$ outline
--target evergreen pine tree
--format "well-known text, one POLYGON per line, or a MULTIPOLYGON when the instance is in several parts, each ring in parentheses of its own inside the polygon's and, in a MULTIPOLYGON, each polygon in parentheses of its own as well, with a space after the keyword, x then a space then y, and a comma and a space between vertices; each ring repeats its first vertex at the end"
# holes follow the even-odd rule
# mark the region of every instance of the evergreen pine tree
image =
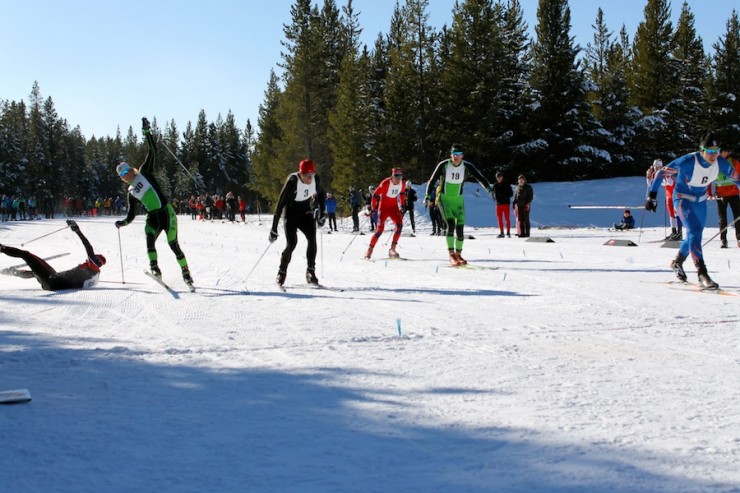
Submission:
POLYGON ((703 49, 703 43, 701 38, 697 37, 694 25, 694 15, 684 1, 672 42, 672 60, 675 65, 678 79, 678 85, 671 99, 666 107, 670 116, 668 124, 672 147, 676 156, 694 150, 701 136, 706 133, 704 112, 707 105, 706 88, 707 72, 707 62, 703 49))
POLYGON ((740 23, 738 19, 738 13, 735 9, 726 23, 726 31, 720 39, 713 44, 714 54, 711 61, 711 77, 709 87, 709 109, 707 123, 707 127, 716 129, 724 145, 732 150, 737 157, 740 153, 740 110, 740 98, 738 94, 738 81, 740 81, 740 23))
POLYGON ((588 109, 585 98, 585 80, 576 57, 579 51, 570 34, 570 11, 565 0, 540 0, 538 10, 537 38, 533 46, 532 87, 535 97, 535 107, 530 119, 529 134, 531 141, 523 147, 523 153, 530 158, 531 172, 530 180, 561 180, 587 177, 597 172, 602 150, 591 145, 598 126, 588 109))
POLYGON ((524 123, 528 117, 531 104, 531 90, 529 82, 530 57, 530 41, 527 32, 528 26, 524 19, 523 11, 518 0, 510 0, 502 18, 500 28, 503 44, 503 50, 501 56, 500 85, 496 102, 500 116, 500 128, 503 133, 496 139, 495 144, 498 149, 498 161, 500 165, 500 169, 505 171, 519 166, 513 149, 523 141, 524 123))
POLYGON ((282 99, 282 93, 279 87, 277 75, 272 70, 265 94, 265 102, 259 106, 258 126, 260 130, 255 147, 250 179, 250 189, 266 200, 274 203, 277 199, 285 179, 285 174, 288 170, 285 164, 281 162, 278 152, 282 145, 284 132, 278 120, 277 110, 282 99))
POLYGON ((337 196, 342 197, 350 186, 362 187, 371 180, 370 174, 371 162, 368 156, 368 144, 369 128, 372 114, 369 84, 369 74, 370 66, 369 55, 366 49, 359 55, 358 50, 358 38, 361 32, 350 0, 344 11, 346 18, 345 24, 348 30, 346 38, 348 40, 347 51, 341 67, 336 107, 329 113, 329 122, 328 135, 334 162, 331 176, 325 177, 325 188, 337 190, 337 196))
POLYGON ((435 32, 428 24, 428 0, 408 0, 403 8, 396 4, 387 40, 388 58, 384 106, 384 124, 386 132, 383 137, 385 147, 388 153, 383 159, 386 175, 392 165, 403 167, 409 175, 418 174, 422 164, 436 154, 429 144, 431 132, 428 127, 434 107, 431 97, 434 93, 435 80, 430 76, 434 57, 435 32))
POLYGON ((453 20, 450 30, 445 32, 445 50, 441 56, 441 108, 445 117, 441 123, 440 135, 443 141, 446 155, 451 143, 458 142, 464 144, 466 158, 474 162, 486 172, 485 163, 491 163, 498 150, 493 144, 506 130, 503 125, 505 118, 501 115, 503 99, 508 95, 501 86, 505 58, 504 41, 501 29, 504 13, 500 4, 495 5, 489 0, 467 0, 456 5, 453 11, 453 20))
POLYGON ((670 8, 668 0, 648 0, 644 10, 645 18, 638 26, 633 45, 632 65, 629 74, 629 86, 632 100, 642 113, 642 118, 637 121, 636 147, 635 154, 639 162, 651 162, 655 157, 670 158, 675 155, 666 117, 666 109, 678 87, 677 67, 672 58, 673 44, 673 31, 670 19, 670 8))

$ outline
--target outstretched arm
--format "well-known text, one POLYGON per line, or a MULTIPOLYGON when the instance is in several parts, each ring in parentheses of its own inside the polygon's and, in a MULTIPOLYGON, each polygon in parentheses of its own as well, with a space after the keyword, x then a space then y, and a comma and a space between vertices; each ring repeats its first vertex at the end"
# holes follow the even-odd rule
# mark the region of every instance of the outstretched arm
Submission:
POLYGON ((142 120, 142 131, 145 137, 148 147, 148 153, 140 169, 149 173, 153 172, 154 167, 157 161, 157 151, 156 142, 151 132, 150 124, 147 118, 145 116, 142 120))
POLYGON ((83 245, 86 251, 88 258, 92 260, 95 258, 95 253, 89 241, 80 230, 79 226, 77 224, 74 220, 68 219, 67 223, 71 230, 76 233, 83 245))
POLYGON ((490 192, 492 190, 492 186, 490 182, 486 179, 476 166, 471 163, 465 162, 466 166, 472 177, 476 179, 484 188, 490 192))

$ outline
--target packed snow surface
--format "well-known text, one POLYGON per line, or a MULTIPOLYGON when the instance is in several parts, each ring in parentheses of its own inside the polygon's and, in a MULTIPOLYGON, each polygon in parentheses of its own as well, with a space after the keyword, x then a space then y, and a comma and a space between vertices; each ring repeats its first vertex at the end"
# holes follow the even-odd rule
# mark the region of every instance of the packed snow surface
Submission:
MULTIPOLYGON (((710 274, 726 294, 707 293, 676 284, 668 263, 677 251, 659 241, 667 235, 663 204, 656 215, 633 209, 639 230, 618 233, 606 229, 621 218, 621 209, 571 210, 568 205, 642 206, 645 195, 644 179, 638 177, 575 183, 534 183, 533 235, 553 242, 498 237, 492 201, 478 185, 468 185, 465 256, 472 267, 450 268, 444 238, 433 235, 420 199, 414 238, 407 223, 397 249, 406 260, 386 260, 391 224, 376 246, 373 262, 362 259, 371 236, 352 236, 350 220, 341 218, 339 233, 320 233, 317 273, 326 290, 305 286, 305 240, 301 235, 288 272, 285 294, 274 286, 284 234, 271 246, 267 240, 272 216, 248 216, 246 224, 195 221, 179 215, 180 239, 198 291, 189 293, 164 238, 157 241, 163 278, 174 290, 171 294, 143 274, 147 263, 142 215, 119 233, 112 217, 78 218, 81 229, 108 261, 97 288, 48 293, 34 280, 0 277, 0 390, 29 389, 32 402, 0 406, 0 490, 7 492, 547 492, 740 492, 740 251, 730 230, 730 249, 720 249, 716 238, 704 247, 710 274), (611 239, 627 240, 637 246, 608 246, 611 239)), ((32 241, 65 225, 60 219, 0 224, 0 243, 25 246, 42 257, 69 251, 70 255, 49 261, 60 271, 84 260, 84 249, 69 229, 32 241)), ((712 202, 704 242, 717 233, 716 208, 712 202)), ((19 262, 0 254, 0 269, 19 262)), ((697 276, 687 261, 690 281, 697 276)))

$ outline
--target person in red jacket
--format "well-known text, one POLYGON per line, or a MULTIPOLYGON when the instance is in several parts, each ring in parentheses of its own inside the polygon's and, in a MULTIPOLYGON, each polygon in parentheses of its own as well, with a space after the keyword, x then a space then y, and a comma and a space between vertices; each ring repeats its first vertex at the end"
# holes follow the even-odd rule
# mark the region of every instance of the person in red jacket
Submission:
POLYGON ((403 211, 405 207, 405 190, 406 186, 403 177, 403 171, 399 168, 393 168, 391 176, 384 179, 375 190, 372 196, 371 203, 371 210, 378 213, 378 221, 376 229, 370 240, 370 244, 364 259, 370 259, 374 248, 384 229, 387 218, 391 220, 394 224, 395 228, 390 249, 388 254, 390 258, 399 258, 400 256, 395 249, 401 234, 403 218, 403 211))
MULTIPOLYGON (((740 233, 737 222, 740 215, 740 190, 736 184, 728 177, 721 172, 714 184, 714 194, 711 193, 711 185, 707 190, 708 194, 716 199, 718 212, 721 244, 721 248, 728 248, 727 235, 728 226, 727 213, 728 206, 731 209, 734 221, 737 246, 740 247, 740 233)), ((733 153, 728 149, 721 149, 720 156, 725 158, 733 167, 736 171, 740 172, 740 160, 730 156, 733 153)))

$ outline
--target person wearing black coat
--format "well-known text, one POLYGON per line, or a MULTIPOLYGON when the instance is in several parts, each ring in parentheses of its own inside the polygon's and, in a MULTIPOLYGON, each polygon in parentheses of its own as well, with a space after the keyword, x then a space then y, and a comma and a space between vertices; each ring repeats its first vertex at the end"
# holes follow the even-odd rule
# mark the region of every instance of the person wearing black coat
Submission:
POLYGON ((527 182, 525 175, 521 174, 518 178, 518 185, 514 193, 514 209, 517 220, 517 236, 526 238, 530 236, 530 219, 531 203, 534 197, 533 189, 527 182))
POLYGON ((496 181, 493 185, 493 195, 496 205, 496 215, 500 231, 499 238, 504 238, 504 222, 506 227, 506 236, 510 237, 511 222, 510 213, 510 206, 513 193, 511 186, 505 181, 503 173, 497 171, 496 176, 496 181))

